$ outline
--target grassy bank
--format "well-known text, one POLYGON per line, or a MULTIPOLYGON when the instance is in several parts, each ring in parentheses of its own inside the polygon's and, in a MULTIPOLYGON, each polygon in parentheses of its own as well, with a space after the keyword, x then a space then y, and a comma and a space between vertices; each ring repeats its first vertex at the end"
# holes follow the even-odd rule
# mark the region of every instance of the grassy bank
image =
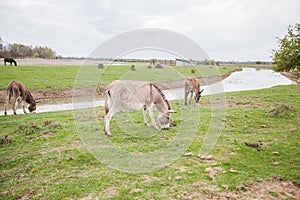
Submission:
MULTIPOLYGON (((9 82, 12 80, 16 80, 25 84, 29 90, 34 91, 50 92, 55 92, 73 88, 80 66, 20 66, 16 67, 12 66, 0 66, 0 90, 4 90, 9 82)), ((194 67, 174 67, 166 66, 162 69, 157 69, 155 68, 149 69, 143 64, 135 64, 137 71, 130 71, 131 64, 119 66, 110 66, 103 69, 100 69, 95 66, 83 66, 88 75, 97 76, 101 76, 101 83, 108 83, 114 80, 122 78, 123 79, 137 79, 144 80, 149 77, 148 81, 162 81, 177 80, 186 76, 190 76, 201 77, 217 75, 223 75, 237 68, 237 66, 220 66, 216 68, 212 68, 208 66, 194 67), (191 73, 193 69, 195 73, 191 73)))
MULTIPOLYGON (((225 126, 221 136, 212 152, 213 158, 209 160, 200 160, 197 156, 210 121, 211 110, 209 105, 210 97, 203 97, 199 109, 195 108, 200 114, 200 126, 192 143, 184 153, 191 152, 192 156, 181 156, 169 166, 152 172, 137 174, 126 173, 111 169, 94 158, 83 145, 75 129, 72 111, 0 117, 0 168, 1 172, 0 181, 0 199, 13 199, 17 198, 32 199, 68 199, 72 198, 95 199, 131 199, 135 198, 142 199, 183 199, 216 196, 221 192, 234 192, 241 188, 243 193, 247 191, 246 185, 252 181, 259 181, 272 177, 279 177, 284 180, 292 181, 295 185, 300 186, 300 161, 299 157, 300 147, 299 113, 300 107, 299 100, 300 88, 300 85, 280 86, 268 89, 227 94, 227 102, 225 126), (247 146, 245 142, 254 146, 247 146)), ((111 130, 115 136, 109 139, 114 144, 120 146, 127 151, 146 152, 162 147, 174 138, 177 126, 147 138, 147 140, 123 133, 113 121, 111 130)), ((175 101, 171 106, 180 112, 173 115, 176 125, 183 123, 180 114, 182 102, 175 101)), ((131 115, 136 125, 142 127, 142 112, 136 112, 131 115)), ((99 107, 98 117, 100 122, 99 129, 99 137, 105 137, 102 132, 103 122, 100 118, 104 111, 99 107)), ((267 191, 272 198, 283 194, 288 197, 287 192, 277 193, 271 186, 267 191)))

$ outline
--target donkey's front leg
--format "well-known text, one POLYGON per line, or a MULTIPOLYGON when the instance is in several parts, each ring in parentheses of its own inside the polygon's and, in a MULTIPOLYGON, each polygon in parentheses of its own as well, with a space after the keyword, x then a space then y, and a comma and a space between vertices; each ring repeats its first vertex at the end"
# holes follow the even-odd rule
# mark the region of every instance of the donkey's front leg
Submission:
POLYGON ((14 115, 17 115, 16 108, 18 104, 19 103, 15 102, 13 104, 13 111, 14 115))
POLYGON ((110 131, 110 121, 113 115, 113 113, 109 112, 105 115, 104 120, 104 131, 106 135, 111 136, 112 136, 111 132, 110 131))
POLYGON ((27 114, 25 108, 25 102, 23 100, 21 103, 23 110, 24 114, 27 114))
POLYGON ((189 92, 185 90, 184 99, 184 104, 187 105, 187 100, 189 92))
POLYGON ((152 125, 156 130, 160 130, 157 125, 155 120, 153 110, 153 106, 152 106, 147 110, 149 110, 149 114, 151 121, 152 125))

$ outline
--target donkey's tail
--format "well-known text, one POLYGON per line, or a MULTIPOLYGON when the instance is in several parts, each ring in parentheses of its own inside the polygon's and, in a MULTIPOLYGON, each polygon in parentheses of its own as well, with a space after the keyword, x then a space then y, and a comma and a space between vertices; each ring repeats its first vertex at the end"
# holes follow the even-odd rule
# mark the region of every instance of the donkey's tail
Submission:
POLYGON ((105 100, 105 113, 106 115, 109 111, 109 103, 111 100, 111 95, 110 90, 108 90, 106 91, 105 100))
POLYGON ((11 96, 12 97, 14 92, 12 87, 8 87, 7 90, 8 102, 12 101, 11 100, 11 96))

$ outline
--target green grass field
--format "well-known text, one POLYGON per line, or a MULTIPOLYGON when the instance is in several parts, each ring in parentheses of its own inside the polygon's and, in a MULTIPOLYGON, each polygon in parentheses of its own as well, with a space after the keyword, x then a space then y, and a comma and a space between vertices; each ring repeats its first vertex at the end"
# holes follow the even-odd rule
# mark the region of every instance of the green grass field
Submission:
MULTIPOLYGON (((197 133, 191 144, 183 153, 192 152, 192 156, 179 156, 175 162, 164 168, 145 173, 132 174, 112 169, 100 162, 84 147, 75 127, 72 111, 56 112, 0 117, 0 171, 0 199, 14 199, 18 198, 27 199, 127 199, 180 199, 190 194, 216 195, 216 191, 200 186, 207 185, 211 188, 216 188, 221 191, 229 190, 234 191, 242 185, 245 185, 252 181, 259 181, 271 177, 279 177, 284 180, 290 180, 299 187, 300 183, 300 144, 299 115, 300 105, 299 100, 300 88, 300 85, 280 86, 262 90, 228 93, 225 126, 221 136, 212 152, 213 160, 200 160, 197 156, 210 122, 211 109, 209 105, 210 97, 203 97, 199 108, 195 107, 196 111, 200 113, 199 126, 197 133), (212 179, 209 175, 208 168, 219 168, 223 171, 215 174, 212 179), (245 143, 258 143, 261 147, 257 149, 246 146, 245 143), (285 109, 279 109, 282 104, 286 105, 285 109)), ((114 144, 127 151, 146 153, 162 147, 169 143, 175 136, 177 126, 160 132, 146 139, 124 133, 113 119, 111 130, 114 136, 108 139, 114 144)), ((173 116, 176 125, 183 123, 180 113, 182 102, 174 101, 171 106, 179 112, 173 116)), ((97 115, 99 119, 98 138, 106 137, 102 131, 103 122, 101 118, 104 108, 97 108, 97 115)), ((137 126, 143 128, 142 112, 135 112, 130 115, 137 126)), ((277 193, 270 189, 269 193, 273 196, 282 195, 277 193)), ((75 76, 76 67, 66 70, 73 70, 75 76)), ((243 187, 245 192, 248 187, 243 187)))
MULTIPOLYGON (((137 71, 131 71, 130 68, 131 64, 120 66, 109 66, 103 69, 99 69, 95 66, 86 66, 82 67, 78 66, 20 66, 16 67, 8 66, 0 66, 0 90, 4 90, 9 82, 12 80, 16 80, 25 84, 25 85, 30 91, 55 92, 73 88, 76 80, 80 77, 78 74, 83 73, 85 80, 93 79, 97 79, 100 77, 99 83, 108 83, 117 79, 132 79, 159 82, 163 82, 173 80, 177 80, 186 76, 203 77, 217 75, 223 75, 237 68, 237 66, 230 65, 215 67, 204 66, 192 67, 193 66, 185 67, 173 67, 167 66, 162 69, 157 69, 155 68, 149 69, 143 64, 135 64, 137 71), (190 72, 193 69, 195 73, 190 72)), ((87 85, 78 84, 79 87, 84 87, 87 85)), ((91 84, 98 82, 98 80, 91 84)))

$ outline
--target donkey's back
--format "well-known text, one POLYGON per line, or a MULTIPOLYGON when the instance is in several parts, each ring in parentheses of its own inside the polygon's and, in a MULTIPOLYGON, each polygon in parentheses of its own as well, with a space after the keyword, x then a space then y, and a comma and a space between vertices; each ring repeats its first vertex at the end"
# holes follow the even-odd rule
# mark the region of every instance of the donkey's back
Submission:
POLYGON ((147 101, 150 102, 150 90, 149 83, 140 81, 126 80, 116 80, 107 86, 106 95, 106 103, 105 107, 106 113, 110 110, 113 109, 115 113, 116 112, 141 109, 147 101))

